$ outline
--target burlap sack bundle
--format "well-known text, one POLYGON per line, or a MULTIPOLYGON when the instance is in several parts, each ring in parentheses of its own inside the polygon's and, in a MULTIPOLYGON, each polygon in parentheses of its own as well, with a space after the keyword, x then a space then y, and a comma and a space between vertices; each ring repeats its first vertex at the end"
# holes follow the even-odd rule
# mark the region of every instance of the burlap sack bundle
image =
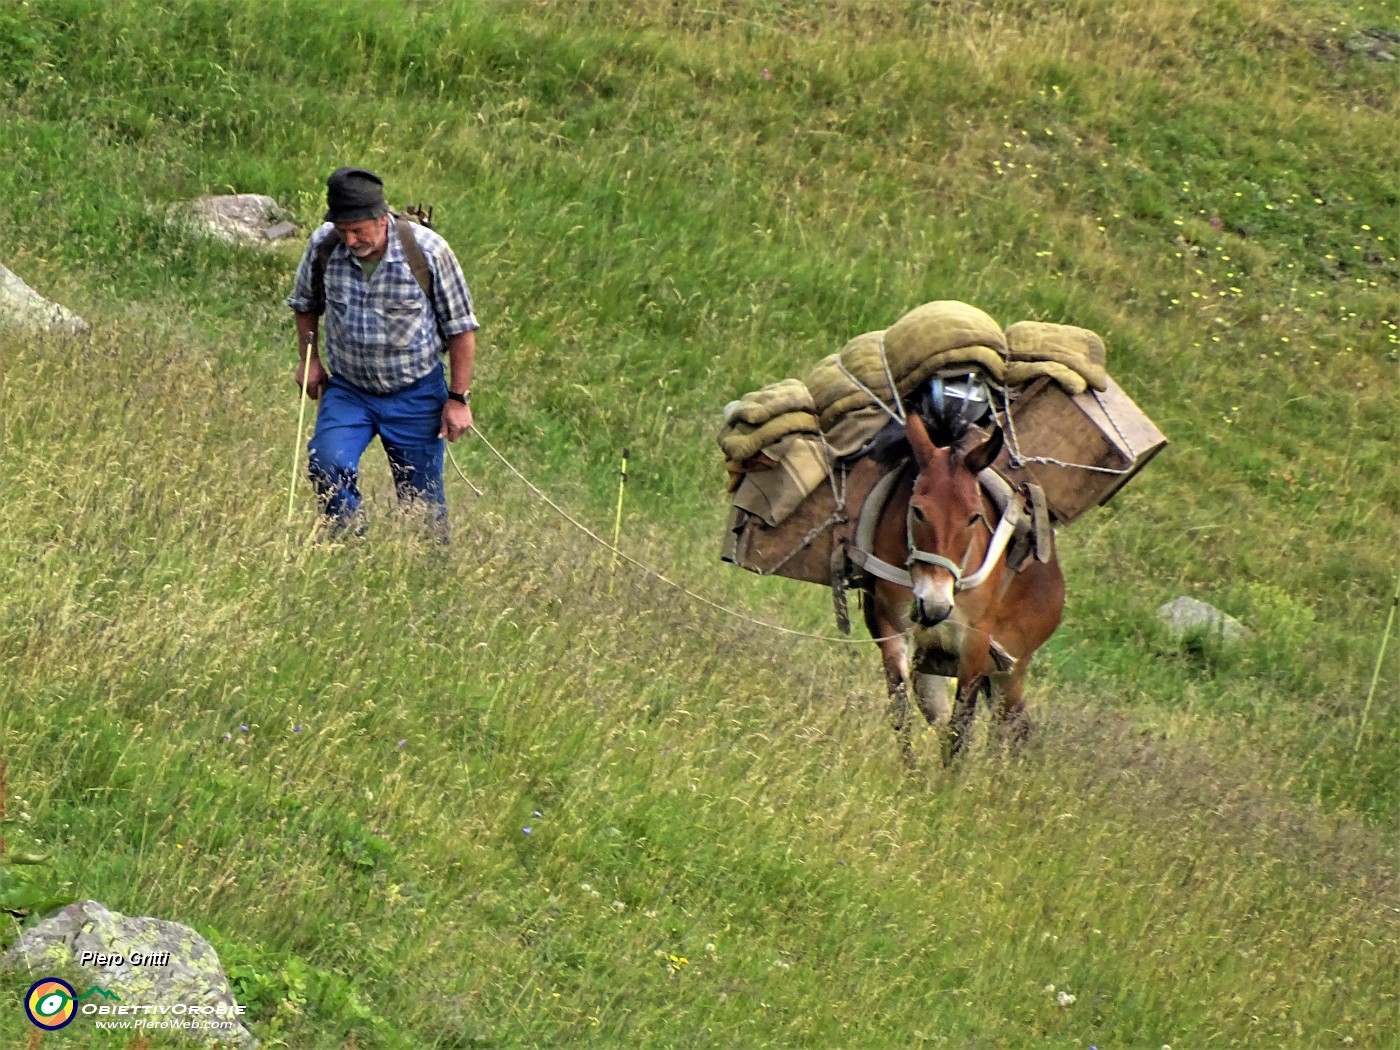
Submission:
POLYGON ((1009 326, 1005 332, 1011 366, 1007 378, 1008 385, 1014 385, 1040 375, 1050 375, 1070 393, 1082 393, 1087 385, 1101 391, 1107 389, 1108 375, 1105 366, 1106 353, 1102 339, 1093 331, 1075 326, 1035 321, 1022 321, 1009 326), (1043 367, 1034 369, 1016 366, 1016 362, 1037 364, 1043 367), (1071 379, 1065 372, 1071 373, 1077 378, 1071 379))
POLYGON ((732 505, 761 516, 769 526, 775 526, 786 520, 808 496, 827 481, 830 470, 824 445, 813 434, 788 434, 766 449, 763 455, 765 459, 771 457, 774 469, 752 471, 743 475, 734 490, 732 505))
MULTIPOLYGON (((901 398, 910 394, 923 382, 934 375, 942 373, 963 373, 974 370, 980 370, 1000 384, 1003 380, 1005 363, 997 351, 989 347, 971 346, 946 351, 927 358, 914 371, 896 379, 896 387, 901 398)), ((845 415, 873 406, 879 409, 869 394, 857 387, 851 393, 836 400, 820 413, 819 419, 824 430, 835 426, 845 415)), ((867 382, 866 376, 857 374, 861 381, 888 406, 893 406, 895 399, 889 394, 889 384, 879 364, 879 382, 867 382)), ((878 363, 878 350, 875 356, 878 363)))
POLYGON ((818 411, 824 427, 849 412, 875 404, 867 389, 887 405, 894 401, 883 359, 879 337, 880 333, 870 333, 874 338, 863 337, 846 345, 838 356, 839 363, 849 375, 841 374, 847 385, 847 392, 837 397, 818 411))
POLYGON ((1088 388, 1088 383, 1080 373, 1067 365, 1051 361, 1021 361, 1007 363, 1005 385, 1012 388, 1026 385, 1042 377, 1048 377, 1057 383, 1071 396, 1082 393, 1088 388))
MULTIPOLYGON (((861 394, 859 388, 842 370, 842 365, 851 358, 862 358, 873 350, 877 361, 881 337, 885 333, 881 330, 866 333, 852 339, 839 352, 822 359, 811 371, 805 380, 814 402, 816 412, 820 417, 836 402, 853 394, 861 394)), ((878 388, 887 387, 881 370, 878 388)))
POLYGON ((901 388, 911 390, 939 369, 929 367, 930 360, 957 350, 980 348, 993 350, 998 361, 1006 355, 1006 340, 997 322, 982 310, 961 301, 944 300, 926 303, 908 312, 886 331, 884 344, 891 371, 901 388), (918 381, 912 378, 922 373, 918 381))
POLYGON ((820 428, 817 417, 809 411, 790 411, 774 416, 762 424, 757 426, 737 420, 724 426, 718 436, 720 446, 727 459, 737 461, 745 460, 790 434, 798 433, 819 434, 820 428))
POLYGON ((941 374, 961 374, 970 371, 980 371, 997 383, 1003 383, 1006 364, 1000 351, 993 347, 982 345, 972 345, 952 349, 927 357, 916 369, 897 380, 901 396, 909 395, 921 384, 933 376, 941 374))
POLYGON ((872 393, 889 406, 897 400, 890 389, 891 377, 901 399, 935 374, 952 371, 980 370, 997 382, 1003 382, 1005 341, 998 324, 981 310, 959 301, 936 301, 911 310, 887 331, 867 333, 848 343, 834 360, 827 358, 817 367, 821 374, 808 379, 824 431, 835 427, 844 416, 875 404, 872 393), (836 361, 858 382, 841 373, 836 361))
POLYGON ((805 412, 815 415, 817 411, 811 395, 802 380, 788 378, 749 393, 726 406, 723 416, 725 424, 740 422, 754 426, 761 426, 776 417, 791 412, 805 412))
POLYGON ((822 425, 825 439, 832 456, 839 458, 854 454, 890 422, 891 418, 884 409, 872 404, 862 408, 858 408, 845 413, 828 425, 822 425))

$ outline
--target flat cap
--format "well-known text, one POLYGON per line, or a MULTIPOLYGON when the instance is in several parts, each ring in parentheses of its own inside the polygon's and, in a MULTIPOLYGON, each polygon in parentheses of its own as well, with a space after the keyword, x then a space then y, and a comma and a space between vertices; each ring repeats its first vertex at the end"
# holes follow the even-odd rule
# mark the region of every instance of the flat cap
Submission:
POLYGON ((341 167, 331 174, 327 180, 327 212, 323 220, 334 223, 347 223, 375 218, 387 214, 389 210, 385 202, 382 178, 363 168, 341 167))

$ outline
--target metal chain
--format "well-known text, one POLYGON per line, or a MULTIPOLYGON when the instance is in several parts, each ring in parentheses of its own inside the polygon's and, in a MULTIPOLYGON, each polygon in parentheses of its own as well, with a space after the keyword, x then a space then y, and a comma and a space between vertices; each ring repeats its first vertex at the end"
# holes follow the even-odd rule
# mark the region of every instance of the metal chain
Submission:
POLYGON ((757 574, 764 576, 780 575, 779 570, 805 549, 819 536, 828 529, 846 520, 844 514, 838 508, 826 521, 810 530, 779 562, 769 569, 757 574))
MULTIPOLYGON (((999 388, 1002 395, 1004 420, 999 420, 1007 436, 1013 465, 1039 464, 1119 476, 1132 473, 1135 467, 1131 464, 1125 468, 1111 468, 1094 465, 1066 462, 1052 457, 1022 456, 1010 406, 1011 402, 1007 389, 1004 385, 999 388)), ((1095 391, 1095 399, 1127 449, 1131 459, 1135 462, 1137 454, 1108 409, 1095 391)))

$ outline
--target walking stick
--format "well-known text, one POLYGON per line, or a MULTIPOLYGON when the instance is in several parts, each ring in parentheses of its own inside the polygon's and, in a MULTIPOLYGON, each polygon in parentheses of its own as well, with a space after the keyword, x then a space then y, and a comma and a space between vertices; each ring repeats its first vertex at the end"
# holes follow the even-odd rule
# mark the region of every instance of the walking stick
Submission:
POLYGON ((294 508, 294 499, 304 425, 306 403, 308 398, 309 362, 311 353, 314 348, 314 335, 307 341, 303 361, 303 373, 296 440, 292 453, 287 514, 287 523, 291 524, 294 508))
MULTIPOLYGON (((611 572, 614 576, 618 559, 618 548, 622 515, 623 497, 627 476, 628 448, 623 448, 622 457, 613 542, 613 558, 611 572)), ((610 577, 609 586, 609 595, 612 591, 612 580, 610 577)))
POLYGON ((1388 615, 1368 693, 1366 698, 1349 768, 1354 768, 1364 736, 1370 711, 1380 677, 1387 645, 1400 604, 1400 575, 1397 575, 1395 590, 1388 615))

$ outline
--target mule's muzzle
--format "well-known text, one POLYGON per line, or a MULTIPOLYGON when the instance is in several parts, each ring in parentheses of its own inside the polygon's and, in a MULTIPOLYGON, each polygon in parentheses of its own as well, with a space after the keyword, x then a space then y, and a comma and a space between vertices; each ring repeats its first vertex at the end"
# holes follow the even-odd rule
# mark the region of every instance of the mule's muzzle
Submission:
POLYGON ((920 596, 916 593, 912 601, 911 614, 912 620, 921 627, 929 628, 937 626, 946 620, 952 614, 953 608, 952 603, 937 598, 920 596))

